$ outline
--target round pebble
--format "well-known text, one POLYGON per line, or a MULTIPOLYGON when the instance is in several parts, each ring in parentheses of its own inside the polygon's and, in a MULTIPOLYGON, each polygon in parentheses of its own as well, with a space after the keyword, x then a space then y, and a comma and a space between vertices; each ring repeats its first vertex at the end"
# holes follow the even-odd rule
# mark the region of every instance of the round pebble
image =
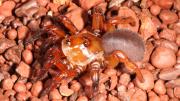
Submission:
POLYGON ((135 80, 135 84, 138 85, 136 86, 144 90, 149 90, 153 89, 154 85, 154 80, 153 75, 149 70, 143 69, 142 68, 141 72, 143 76, 144 80, 144 82, 140 82, 139 79, 136 78, 135 80))
POLYGON ((12 89, 12 88, 14 84, 13 80, 10 78, 6 78, 8 79, 4 79, 2 82, 2 87, 4 90, 8 90, 12 89))
POLYGON ((18 73, 23 77, 27 77, 27 79, 30 75, 30 66, 22 61, 21 61, 17 67, 16 70, 17 74, 18 73))
POLYGON ((156 81, 154 86, 154 90, 157 94, 162 95, 166 93, 166 88, 163 80, 159 80, 157 81, 156 81))
POLYGON ((79 101, 88 101, 88 98, 85 96, 81 96, 76 100, 79 101))
POLYGON ((14 29, 12 29, 8 31, 7 36, 8 38, 12 40, 16 39, 17 35, 17 31, 14 29))
POLYGON ((17 30, 18 34, 18 38, 19 40, 23 40, 27 34, 28 32, 28 27, 24 26, 20 26, 20 28, 19 26, 17 30))
POLYGON ((174 89, 174 93, 175 97, 179 98, 180 100, 180 87, 175 87, 174 89))
POLYGON ((152 64, 156 67, 161 69, 164 68, 169 68, 173 66, 174 64, 175 66, 176 60, 176 56, 174 51, 170 49, 163 47, 157 47, 152 54, 151 59, 152 64))
POLYGON ((49 99, 57 99, 57 100, 62 98, 62 97, 57 89, 55 89, 51 91, 49 95, 49 99))
POLYGON ((15 2, 10 0, 8 0, 4 2, 3 3, 0 7, 0 15, 2 15, 6 17, 13 15, 12 14, 12 10, 13 10, 15 6, 15 2))
POLYGON ((36 97, 37 97, 43 88, 43 83, 40 81, 35 82, 32 86, 31 90, 31 94, 36 97))
POLYGON ((29 50, 27 49, 22 52, 22 57, 24 61, 28 64, 31 64, 33 60, 33 53, 29 50))
POLYGON ((14 86, 14 90, 17 92, 26 92, 26 87, 24 83, 20 82, 16 82, 14 86))
POLYGON ((127 86, 131 79, 129 74, 125 73, 121 75, 120 78, 119 83, 123 84, 123 85, 127 86))
POLYGON ((171 24, 177 21, 178 20, 178 16, 176 15, 177 14, 169 10, 162 10, 159 16, 160 18, 163 22, 163 23, 167 24, 171 24))
POLYGON ((163 0, 153 0, 154 2, 162 8, 164 9, 168 9, 172 7, 174 0, 166 0, 166 2, 163 0))
POLYGON ((157 94, 152 91, 151 90, 148 94, 149 101, 160 101, 160 99, 158 95, 155 95, 157 94))
POLYGON ((169 96, 167 95, 160 95, 160 101, 169 101, 169 96))
POLYGON ((133 95, 132 96, 130 100, 131 101, 147 101, 147 96, 146 92, 141 89, 137 89, 133 95))
POLYGON ((150 9, 151 13, 156 16, 160 13, 161 9, 158 5, 155 4, 151 6, 150 9))

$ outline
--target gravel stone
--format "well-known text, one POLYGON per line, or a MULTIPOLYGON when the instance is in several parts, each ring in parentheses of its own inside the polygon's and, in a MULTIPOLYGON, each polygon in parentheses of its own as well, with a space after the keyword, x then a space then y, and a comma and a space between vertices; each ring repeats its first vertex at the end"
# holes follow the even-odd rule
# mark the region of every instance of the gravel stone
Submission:
POLYGON ((22 61, 21 61, 17 67, 16 70, 17 73, 23 77, 27 77, 28 78, 30 74, 30 66, 25 63, 22 61))

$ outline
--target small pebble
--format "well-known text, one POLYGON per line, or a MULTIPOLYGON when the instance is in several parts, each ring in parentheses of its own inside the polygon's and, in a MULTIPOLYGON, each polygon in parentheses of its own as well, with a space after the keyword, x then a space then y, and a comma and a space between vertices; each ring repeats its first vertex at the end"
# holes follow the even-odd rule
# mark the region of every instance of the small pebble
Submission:
POLYGON ((163 80, 157 80, 156 83, 155 81, 154 90, 157 94, 162 95, 166 93, 166 88, 163 80))
POLYGON ((178 47, 176 43, 171 41, 162 39, 161 41, 160 39, 160 43, 159 46, 162 47, 168 48, 171 49, 176 53, 178 51, 178 47))
POLYGON ((41 6, 46 6, 49 2, 51 0, 37 0, 38 4, 41 6))
POLYGON ((17 93, 13 90, 5 90, 7 91, 3 94, 9 97, 9 96, 13 96, 17 93))
POLYGON ((160 96, 160 101, 169 101, 169 99, 168 95, 160 95, 159 98, 160 96))
POLYGON ((14 85, 14 90, 17 92, 26 92, 26 87, 24 83, 20 82, 16 82, 14 85))
POLYGON ((0 55, 2 53, 7 49, 11 47, 16 45, 15 41, 14 40, 10 40, 5 38, 0 38, 0 55))
POLYGON ((20 28, 19 26, 17 30, 18 34, 18 38, 19 40, 23 40, 27 34, 29 29, 27 28, 29 27, 24 26, 20 26, 20 28))
POLYGON ((72 81, 71 82, 71 87, 70 88, 76 92, 78 92, 80 90, 81 86, 82 85, 78 82, 74 80, 72 81))
POLYGON ((173 66, 174 64, 175 66, 176 60, 176 56, 173 50, 163 47, 157 47, 152 54, 151 59, 152 64, 156 67, 161 69, 164 68, 169 68, 173 66))
POLYGON ((140 88, 144 90, 150 90, 154 88, 154 80, 153 75, 150 71, 145 69, 141 69, 141 72, 144 79, 144 82, 140 82, 139 79, 136 78, 135 80, 135 84, 140 88))
POLYGON ((108 101, 120 101, 118 98, 110 94, 108 96, 108 101))
POLYGON ((171 24, 177 21, 178 20, 178 16, 176 15, 177 14, 169 10, 162 10, 159 16, 161 20, 162 20, 164 24, 171 24))
POLYGON ((61 95, 65 96, 69 96, 73 94, 75 92, 67 87, 69 86, 65 84, 62 84, 61 86, 60 84, 59 91, 61 94, 61 95))
POLYGON ((79 0, 79 2, 82 8, 86 10, 88 10, 94 6, 99 4, 103 2, 105 0, 90 0, 92 1, 86 0, 79 0))
POLYGON ((19 101, 25 101, 31 96, 26 92, 19 92, 18 94, 17 92, 16 99, 19 101))
POLYGON ((174 89, 174 93, 175 97, 179 98, 180 100, 180 87, 175 87, 174 89))
POLYGON ((151 6, 150 9, 151 13, 156 16, 160 13, 161 9, 158 5, 155 4, 151 6))
POLYGON ((40 81, 35 82, 32 86, 31 90, 31 94, 36 97, 38 96, 43 88, 43 83, 40 81))
POLYGON ((149 94, 148 95, 149 101, 160 101, 160 99, 158 95, 155 95, 157 94, 152 91, 151 91, 147 93, 149 94))
POLYGON ((180 78, 173 80, 171 80, 167 82, 166 81, 166 85, 165 83, 166 87, 175 87, 180 86, 180 78))
POLYGON ((168 68, 170 69, 165 69, 160 72, 159 77, 160 79, 165 80, 173 80, 177 78, 178 78, 178 77, 180 74, 180 69, 172 68, 168 68))
POLYGON ((8 60, 13 62, 14 63, 19 64, 21 60, 21 56, 22 48, 19 46, 15 46, 10 48, 5 52, 5 58, 8 60))
POLYGON ((161 31, 159 35, 161 39, 162 38, 166 39, 170 41, 175 41, 176 39, 176 32, 173 30, 167 29, 163 29, 163 31, 161 31))
POLYGON ((1 72, 0 75, 0 83, 4 78, 4 76, 1 72))
POLYGON ((178 46, 179 48, 180 46, 180 34, 178 34, 176 38, 176 43, 178 46))
POLYGON ((88 101, 88 98, 85 96, 81 96, 76 100, 79 101, 88 101))
POLYGON ((94 95, 93 101, 106 101, 107 95, 102 93, 103 94, 97 94, 95 97, 94 95))
POLYGON ((28 0, 28 1, 24 3, 19 7, 15 9, 15 14, 19 17, 26 17, 24 16, 28 17, 31 17, 38 11, 39 5, 38 6, 37 0, 28 0))
POLYGON ((22 57, 25 63, 30 64, 32 63, 33 59, 33 53, 29 50, 27 49, 22 52, 22 57))
POLYGON ((167 95, 171 98, 175 97, 174 96, 174 92, 172 88, 167 88, 167 95))
POLYGON ((140 18, 141 22, 141 25, 139 31, 140 29, 140 33, 143 39, 146 40, 152 36, 156 34, 157 34, 157 28, 152 20, 147 13, 147 11, 143 11, 141 14, 140 18))
POLYGON ((13 10, 15 6, 15 2, 13 1, 8 0, 8 1, 3 2, 1 6, 0 7, 0 15, 2 15, 6 17, 11 16, 12 16, 12 10, 13 10))
POLYGON ((49 95, 49 99, 52 99, 50 100, 54 99, 59 100, 57 99, 62 99, 62 97, 57 89, 55 89, 51 91, 49 95))
POLYGON ((172 98, 168 101, 179 101, 179 99, 177 98, 172 98))
MULTIPOLYGON (((147 101, 147 96, 146 92, 141 89, 137 89, 130 99, 130 100, 131 101, 147 101)), ((128 100, 129 100, 129 99, 125 99, 128 100)))
POLYGON ((11 78, 6 78, 8 79, 4 79, 2 82, 2 88, 5 90, 11 90, 14 84, 14 83, 11 78))
POLYGON ((31 100, 32 101, 42 101, 40 99, 36 97, 32 97, 31 100))
POLYGON ((32 87, 32 83, 31 82, 27 82, 26 85, 27 90, 28 90, 32 87))
POLYGON ((0 101, 9 101, 9 100, 8 96, 0 94, 0 101))
POLYGON ((125 73, 121 75, 120 78, 119 83, 123 84, 123 85, 127 86, 131 79, 129 74, 125 73))
POLYGON ((21 61, 17 67, 16 70, 16 72, 22 76, 23 77, 27 77, 27 79, 30 75, 30 66, 22 61, 21 61))
POLYGON ((17 31, 14 29, 12 29, 8 31, 7 35, 8 39, 14 40, 15 38, 16 40, 17 35, 17 31))
POLYGON ((6 60, 5 59, 1 54, 0 56, 0 65, 4 64, 6 60))
POLYGON ((165 0, 153 0, 154 2, 162 8, 164 9, 168 9, 172 7, 174 0, 166 0, 166 2, 163 1, 165 0))

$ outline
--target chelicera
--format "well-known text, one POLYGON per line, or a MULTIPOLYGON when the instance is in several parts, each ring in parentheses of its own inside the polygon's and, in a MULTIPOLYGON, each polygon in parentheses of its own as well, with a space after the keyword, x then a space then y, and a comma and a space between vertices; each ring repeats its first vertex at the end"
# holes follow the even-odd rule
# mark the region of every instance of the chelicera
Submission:
POLYGON ((54 75, 52 77, 45 85, 46 85, 41 95, 47 94, 51 90, 55 88, 64 80, 70 81, 85 71, 89 73, 93 82, 92 89, 97 90, 99 79, 100 70, 104 68, 115 68, 119 62, 124 63, 126 67, 132 70, 136 73, 138 79, 143 82, 143 78, 141 73, 137 65, 131 60, 137 60, 142 59, 144 51, 144 45, 142 39, 135 33, 131 31, 123 29, 120 30, 116 29, 114 25, 121 23, 128 23, 134 26, 134 22, 131 17, 127 18, 112 17, 112 18, 105 21, 100 9, 95 7, 92 16, 92 24, 91 31, 85 30, 79 31, 68 18, 63 15, 58 15, 56 21, 57 21, 65 26, 69 31, 67 32, 55 25, 49 25, 42 28, 43 30, 36 34, 26 40, 26 44, 39 38, 46 33, 46 38, 41 46, 38 61, 40 61, 42 68, 38 69, 34 69, 32 72, 32 77, 31 77, 34 81, 43 79, 47 73, 52 67, 56 68, 58 72, 54 75))

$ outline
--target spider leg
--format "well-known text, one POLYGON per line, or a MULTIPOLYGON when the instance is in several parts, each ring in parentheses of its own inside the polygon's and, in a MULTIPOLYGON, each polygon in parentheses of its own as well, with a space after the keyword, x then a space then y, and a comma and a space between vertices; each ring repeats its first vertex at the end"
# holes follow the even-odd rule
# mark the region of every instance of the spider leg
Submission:
POLYGON ((130 25, 135 26, 135 22, 133 18, 132 17, 122 18, 118 16, 116 16, 111 18, 106 22, 105 22, 104 26, 104 30, 107 32, 111 32, 115 30, 115 28, 116 30, 115 25, 120 24, 132 24, 130 25))
POLYGON ((132 17, 128 17, 124 18, 122 17, 116 16, 111 18, 110 18, 107 23, 116 24, 114 25, 121 24, 132 24, 130 25, 135 26, 135 22, 133 18, 132 17))
POLYGON ((28 34, 25 39, 24 44, 26 45, 30 43, 34 43, 35 40, 36 42, 36 40, 41 38, 44 33, 44 31, 43 30, 39 30, 35 32, 33 32, 33 31, 28 33, 28 34))
POLYGON ((101 65, 98 61, 94 61, 96 62, 91 63, 90 68, 90 73, 93 84, 92 85, 94 91, 97 92, 98 90, 99 79, 99 75, 101 67, 101 65))
MULTIPOLYGON (((53 57, 52 52, 55 51, 53 50, 57 48, 54 47, 52 47, 45 52, 47 53, 42 54, 38 57, 37 62, 41 62, 39 63, 42 64, 42 68, 38 67, 40 68, 34 68, 32 71, 31 77, 32 81, 42 80, 46 77, 45 76, 48 72, 49 68, 50 68, 54 65, 52 61, 53 61, 53 57)), ((35 66, 34 66, 32 67, 37 67, 35 66)))
POLYGON ((66 69, 68 68, 64 69, 63 67, 60 67, 64 65, 60 62, 57 62, 53 65, 57 65, 55 66, 58 67, 59 70, 60 68, 60 72, 54 77, 53 78, 48 80, 45 84, 44 86, 44 90, 42 91, 41 96, 45 96, 43 95, 47 94, 52 90, 56 88, 57 88, 57 87, 61 82, 62 84, 62 80, 71 80, 77 75, 77 71, 72 69, 70 70, 66 69), (61 70, 63 70, 65 71, 61 71, 61 70))
POLYGON ((59 69, 59 73, 55 74, 57 75, 51 79, 50 79, 46 82, 44 86, 44 90, 42 91, 41 96, 43 96, 48 93, 55 88, 60 84, 62 80, 67 79, 73 79, 77 74, 76 70, 70 69, 67 68, 65 64, 63 64, 61 60, 63 56, 62 52, 58 49, 60 48, 55 47, 57 48, 51 48, 50 51, 51 54, 49 55, 51 59, 48 60, 50 61, 46 64, 44 64, 44 68, 47 69, 48 72, 49 67, 53 66, 53 65, 57 67, 59 69))
POLYGON ((92 22, 92 30, 93 30, 95 34, 99 34, 99 31, 100 33, 103 29, 104 24, 103 20, 104 22, 104 17, 102 11, 103 10, 98 7, 97 7, 93 9, 92 22))
POLYGON ((63 15, 60 15, 56 18, 59 18, 57 20, 65 26, 71 33, 71 35, 78 34, 79 32, 79 31, 71 21, 69 18, 63 15))
POLYGON ((64 38, 66 34, 64 30, 61 30, 63 29, 55 25, 47 25, 49 26, 44 26, 44 28, 43 29, 47 32, 53 35, 56 35, 60 38, 64 38))
POLYGON ((135 64, 129 59, 128 58, 122 51, 118 50, 119 51, 115 51, 111 54, 110 58, 111 57, 110 61, 111 60, 109 63, 111 66, 115 66, 113 65, 118 63, 114 62, 114 63, 111 61, 115 60, 113 61, 117 61, 125 64, 126 68, 127 68, 134 71, 135 72, 138 79, 142 82, 144 82, 144 79, 141 73, 139 68, 138 68, 136 64, 135 64))

